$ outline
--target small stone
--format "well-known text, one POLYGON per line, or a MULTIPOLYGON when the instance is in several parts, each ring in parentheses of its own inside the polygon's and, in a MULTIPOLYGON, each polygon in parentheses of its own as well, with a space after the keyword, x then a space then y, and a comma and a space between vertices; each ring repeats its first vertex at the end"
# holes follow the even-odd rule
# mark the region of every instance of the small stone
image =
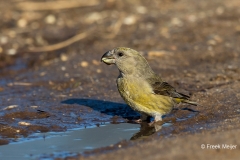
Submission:
POLYGON ((97 12, 93 12, 93 13, 88 14, 85 19, 85 22, 89 24, 93 23, 100 20, 101 18, 102 20, 102 15, 101 14, 97 12))
POLYGON ((30 106, 30 108, 34 108, 32 109, 38 108, 38 106, 30 106))
POLYGON ((53 15, 52 14, 48 15, 45 19, 45 22, 48 24, 54 24, 56 21, 56 17, 53 15))
POLYGON ((11 105, 9 106, 4 108, 3 110, 9 110, 15 108, 19 107, 17 106, 19 105, 11 105))
POLYGON ((65 77, 69 77, 69 73, 65 73, 64 75, 65 77))
POLYGON ((67 55, 63 54, 62 53, 60 57, 61 61, 67 61, 68 59, 67 55))
POLYGON ((101 73, 102 72, 101 69, 97 69, 97 73, 101 73))
POLYGON ((171 23, 172 25, 180 27, 183 26, 183 23, 179 18, 175 17, 176 18, 172 18, 171 23))
POLYGON ((136 9, 137 12, 141 14, 143 14, 147 13, 147 11, 146 7, 142 6, 138 6, 136 9))
POLYGON ((14 49, 9 49, 7 52, 8 55, 15 55, 16 54, 16 50, 14 49))
POLYGON ((218 43, 222 43, 223 41, 223 39, 218 35, 216 35, 212 38, 218 43))
POLYGON ((8 43, 8 37, 4 36, 1 36, 0 38, 0 42, 1 44, 5 44, 8 43))
POLYGON ((83 67, 87 67, 88 66, 88 62, 87 61, 83 61, 79 64, 83 67))
POLYGON ((32 124, 31 123, 20 121, 22 122, 18 122, 18 125, 24 126, 28 126, 32 124))
POLYGON ((31 38, 26 38, 26 39, 25 43, 29 45, 33 44, 33 39, 31 38))
POLYGON ((61 69, 63 71, 67 70, 66 69, 66 67, 62 66, 61 69))
POLYGON ((18 27, 22 28, 26 27, 27 23, 28 23, 26 19, 21 18, 21 19, 18 20, 17 25, 18 27))
POLYGON ((190 15, 189 14, 188 19, 190 22, 195 22, 197 19, 196 15, 190 15))
POLYGON ((170 38, 169 29, 166 27, 164 27, 160 29, 160 34, 166 38, 170 38))
POLYGON ((240 25, 239 25, 235 27, 236 32, 240 32, 240 25))
POLYGON ((42 76, 46 75, 46 72, 42 72, 38 75, 42 76))
POLYGON ((216 13, 219 15, 222 15, 224 12, 224 8, 223 7, 219 7, 216 9, 216 13))
POLYGON ((211 39, 212 40, 208 40, 207 44, 208 42, 208 45, 216 45, 217 44, 216 41, 211 39))
POLYGON ((100 61, 94 60, 92 60, 92 63, 95 65, 99 65, 100 63, 100 61))
POLYGON ((213 49, 213 47, 212 46, 208 46, 207 50, 208 48, 208 51, 212 51, 213 49))
POLYGON ((135 24, 137 20, 136 16, 131 15, 131 16, 126 17, 123 21, 123 24, 127 25, 131 25, 135 24))
POLYGON ((16 32, 12 30, 8 32, 9 37, 14 38, 16 37, 16 32))

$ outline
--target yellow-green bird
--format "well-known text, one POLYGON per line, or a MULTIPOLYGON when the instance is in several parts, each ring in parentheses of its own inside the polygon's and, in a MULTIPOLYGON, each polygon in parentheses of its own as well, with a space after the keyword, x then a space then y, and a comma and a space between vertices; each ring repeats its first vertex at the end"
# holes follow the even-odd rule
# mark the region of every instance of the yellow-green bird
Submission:
POLYGON ((144 121, 150 116, 154 117, 155 122, 162 120, 162 116, 169 113, 175 105, 182 102, 194 105, 198 105, 197 103, 189 100, 190 97, 181 93, 177 92, 174 88, 166 82, 162 81, 160 76, 153 72, 146 59, 138 52, 130 48, 123 47, 119 47, 105 53, 102 57, 101 60, 108 65, 115 64, 119 70, 120 73, 117 79, 117 84, 118 90, 121 96, 130 107, 134 110, 140 113, 141 116, 140 120, 144 121))

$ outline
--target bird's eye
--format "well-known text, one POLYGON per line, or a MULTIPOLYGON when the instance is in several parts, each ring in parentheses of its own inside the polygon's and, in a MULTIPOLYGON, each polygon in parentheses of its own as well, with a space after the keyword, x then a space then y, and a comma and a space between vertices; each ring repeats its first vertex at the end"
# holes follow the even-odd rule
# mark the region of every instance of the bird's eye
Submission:
POLYGON ((125 55, 121 52, 119 52, 118 55, 119 57, 123 57, 121 56, 125 55))

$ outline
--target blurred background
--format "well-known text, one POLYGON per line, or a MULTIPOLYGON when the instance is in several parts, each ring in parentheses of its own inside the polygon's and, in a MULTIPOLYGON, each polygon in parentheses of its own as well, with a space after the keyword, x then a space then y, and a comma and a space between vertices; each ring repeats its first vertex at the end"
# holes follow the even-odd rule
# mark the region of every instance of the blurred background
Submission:
MULTIPOLYGON (((105 51, 117 46, 126 46, 142 51, 148 51, 153 50, 159 52, 151 52, 149 56, 158 56, 171 52, 184 52, 188 51, 205 52, 214 52, 215 48, 223 52, 228 48, 233 48, 239 39, 240 29, 240 14, 239 8, 240 2, 236 0, 227 1, 221 0, 206 1, 180 0, 124 0, 120 1, 114 0, 44 0, 0 0, 0 68, 14 64, 17 57, 25 57, 27 66, 38 65, 47 60, 58 57, 66 58, 67 55, 73 52, 97 52, 102 54, 105 51)), ((239 44, 236 49, 239 53, 239 44)))

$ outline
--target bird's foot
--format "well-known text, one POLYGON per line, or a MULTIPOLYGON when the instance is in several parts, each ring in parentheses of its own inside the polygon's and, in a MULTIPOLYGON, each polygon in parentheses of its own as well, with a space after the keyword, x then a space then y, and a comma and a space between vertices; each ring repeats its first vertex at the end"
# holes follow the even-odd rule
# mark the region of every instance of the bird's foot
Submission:
POLYGON ((141 123, 142 121, 142 119, 138 119, 133 121, 136 123, 141 123))
POLYGON ((156 120, 153 121, 148 124, 150 128, 151 127, 154 127, 155 129, 155 131, 159 131, 162 127, 163 123, 163 121, 154 121, 156 120))
POLYGON ((163 121, 155 121, 155 120, 151 122, 150 121, 149 126, 159 125, 162 125, 163 123, 163 121))

